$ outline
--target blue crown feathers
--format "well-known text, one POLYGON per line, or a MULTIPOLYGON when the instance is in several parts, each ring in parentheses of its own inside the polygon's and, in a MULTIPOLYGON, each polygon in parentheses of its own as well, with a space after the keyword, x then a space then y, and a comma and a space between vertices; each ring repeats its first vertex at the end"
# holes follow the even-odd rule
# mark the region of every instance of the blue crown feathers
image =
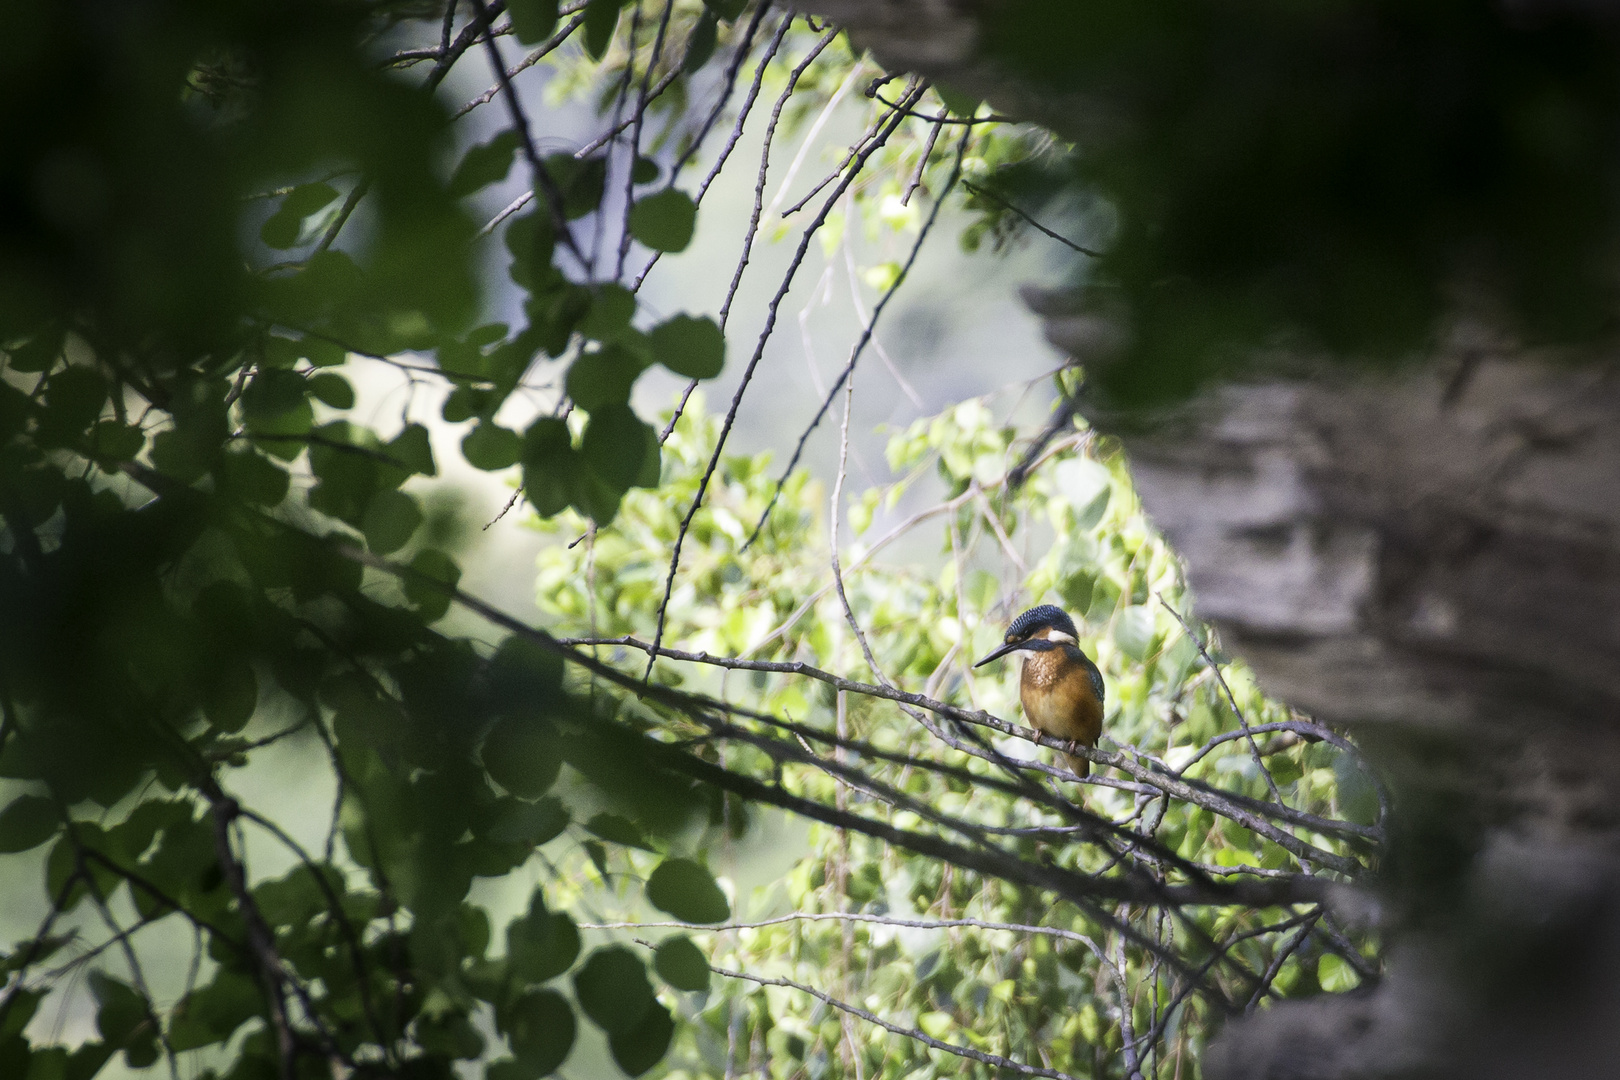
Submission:
POLYGON ((1067 634, 1074 638, 1079 638, 1074 622, 1063 610, 1053 605, 1048 604, 1034 607, 1020 614, 1009 626, 1006 635, 1008 639, 1023 638, 1044 627, 1054 629, 1067 634))

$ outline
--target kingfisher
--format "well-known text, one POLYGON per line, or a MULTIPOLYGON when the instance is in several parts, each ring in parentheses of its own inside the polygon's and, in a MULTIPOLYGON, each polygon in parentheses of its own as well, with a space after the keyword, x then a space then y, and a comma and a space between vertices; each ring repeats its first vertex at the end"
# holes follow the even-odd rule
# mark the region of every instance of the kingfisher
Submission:
MULTIPOLYGON (((1003 644, 973 666, 979 667, 1013 652, 1025 652, 1020 681, 1020 699, 1029 724, 1044 734, 1075 745, 1095 746, 1100 736, 1104 709, 1104 682, 1100 671, 1078 646, 1076 626, 1066 613, 1054 605, 1040 605, 1023 612, 1008 626, 1003 644)), ((1089 775, 1090 761, 1081 755, 1064 754, 1070 767, 1080 778, 1089 775)))

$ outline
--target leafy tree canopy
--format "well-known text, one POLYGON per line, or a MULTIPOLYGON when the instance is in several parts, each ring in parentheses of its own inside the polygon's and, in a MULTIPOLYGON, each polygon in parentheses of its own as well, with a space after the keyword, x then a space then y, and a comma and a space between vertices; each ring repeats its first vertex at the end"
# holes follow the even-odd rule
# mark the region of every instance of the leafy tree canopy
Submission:
POLYGON ((1117 450, 1059 410, 1043 431, 1018 430, 1001 402, 970 401, 894 436, 889 455, 900 480, 858 496, 762 458, 726 454, 726 442, 795 274, 862 225, 895 250, 862 275, 874 305, 818 415, 847 418, 857 360, 959 182, 1032 157, 1041 135, 979 119, 972 102, 881 74, 833 28, 765 5, 473 0, 468 5, 188 3, 8 7, 3 19, 16 61, 0 73, 0 519, 0 854, 33 889, 40 921, 0 959, 0 1076, 84 1080, 108 1068, 229 1077, 394 1076, 523 1080, 569 1069, 731 1075, 742 1061, 785 1075, 1175 1073, 1215 1019, 1281 994, 1345 988, 1376 971, 1374 942, 1337 923, 1323 901, 1372 862, 1383 834, 1377 794, 1342 737, 1263 699, 1239 668, 1217 665, 1190 624, 1176 562, 1139 514, 1117 450), (439 468, 427 427, 356 407, 362 360, 437 386, 468 465, 511 477, 548 546, 537 589, 546 627, 458 590, 461 522, 430 497, 439 468), (1108 768, 1079 789, 1016 722, 1009 680, 969 669, 1015 604, 1051 596, 1081 617, 1110 684, 1108 768), (651 312, 637 294, 649 271, 689 247, 745 124, 766 146, 738 276, 761 229, 780 230, 791 259, 756 342, 725 334, 737 279, 715 311, 651 312), (868 125, 796 207, 763 208, 771 146, 847 98, 868 125), (553 71, 552 92, 596 102, 604 137, 566 151, 547 138, 518 79, 530 67, 553 71), (655 426, 630 403, 640 376, 657 365, 692 382, 655 426), (316 826, 292 797, 254 785, 281 761, 323 794, 316 826), (520 292, 519 324, 488 322, 491 264, 520 292), (935 569, 877 558, 892 540, 925 527, 935 569), (944 493, 889 535, 874 525, 928 479, 944 493), (451 69, 478 63, 496 82, 471 102, 448 96, 451 69), (728 369, 742 376, 726 412, 707 413, 698 384, 728 369), (765 893, 744 887, 761 852, 796 856, 765 893), (500 115, 496 134, 458 150, 458 114, 500 115), (484 196, 517 169, 528 190, 498 215, 484 196), (484 621, 477 637, 446 630, 452 602, 484 621), (794 919, 763 925, 759 905, 784 905, 794 919))

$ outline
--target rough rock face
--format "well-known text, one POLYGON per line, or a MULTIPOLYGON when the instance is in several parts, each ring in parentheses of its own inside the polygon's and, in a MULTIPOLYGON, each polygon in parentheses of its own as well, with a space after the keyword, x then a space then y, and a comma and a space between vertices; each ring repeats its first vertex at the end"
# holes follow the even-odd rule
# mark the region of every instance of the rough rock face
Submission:
MULTIPOLYGON (((1218 625, 1225 647, 1247 659, 1269 692, 1328 722, 1349 727, 1395 782, 1395 838, 1387 884, 1389 957, 1376 989, 1285 1004, 1227 1027, 1203 1061, 1208 1080, 1340 1080, 1391 1077, 1612 1077, 1620 1044, 1620 527, 1620 360, 1531 354, 1473 328, 1459 332, 1426 363, 1378 374, 1304 368, 1214 389, 1147 428, 1119 428, 1144 505, 1183 555, 1202 616, 1218 625)), ((1043 98, 975 57, 979 16, 988 0, 802 0, 800 5, 841 22, 891 70, 916 72, 982 96, 996 108, 1074 135, 1082 112, 1075 103, 1043 98)), ((1052 296, 1031 295, 1054 343, 1083 359, 1107 337, 1052 296)))
MULTIPOLYGON (((1226 646, 1246 657, 1274 694, 1324 719, 1351 726, 1374 743, 1465 743, 1467 794, 1489 801, 1489 818, 1556 835, 1608 834, 1620 820, 1620 365, 1575 365, 1461 349, 1424 367, 1392 375, 1279 380, 1221 387, 1146 434, 1125 438, 1143 502, 1185 559, 1202 615, 1220 625, 1226 646)), ((1404 779, 1431 786, 1447 781, 1432 775, 1404 779)), ((1409 765, 1396 756, 1385 763, 1398 772, 1409 765)))
POLYGON ((1387 976, 1376 990, 1282 1005, 1227 1028, 1203 1062, 1208 1080, 1310 1080, 1410 1076, 1611 1076, 1620 1023, 1620 880, 1614 861, 1620 822, 1620 367, 1464 353, 1403 374, 1360 378, 1283 379, 1222 387, 1145 434, 1125 436, 1143 503, 1183 554, 1201 613, 1220 627, 1224 644, 1249 662, 1270 692, 1354 733, 1395 784, 1397 827, 1420 835, 1396 840, 1387 976), (1463 866, 1454 883, 1428 864, 1463 866))

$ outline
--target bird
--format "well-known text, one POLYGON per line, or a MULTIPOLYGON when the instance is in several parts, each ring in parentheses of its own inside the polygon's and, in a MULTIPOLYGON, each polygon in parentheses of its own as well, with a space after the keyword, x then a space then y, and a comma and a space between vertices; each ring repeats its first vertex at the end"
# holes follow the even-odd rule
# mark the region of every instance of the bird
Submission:
MULTIPOLYGON (((1104 711, 1104 680, 1095 663, 1078 647, 1076 626, 1068 615, 1058 607, 1048 604, 1034 607, 1020 614, 1008 627, 1002 645, 974 665, 976 669, 1013 652, 1025 653, 1020 680, 1020 698, 1027 721, 1042 733, 1074 745, 1095 746, 1100 736, 1104 711)), ((1079 777, 1089 776, 1090 760, 1073 752, 1064 755, 1071 768, 1079 777)))

